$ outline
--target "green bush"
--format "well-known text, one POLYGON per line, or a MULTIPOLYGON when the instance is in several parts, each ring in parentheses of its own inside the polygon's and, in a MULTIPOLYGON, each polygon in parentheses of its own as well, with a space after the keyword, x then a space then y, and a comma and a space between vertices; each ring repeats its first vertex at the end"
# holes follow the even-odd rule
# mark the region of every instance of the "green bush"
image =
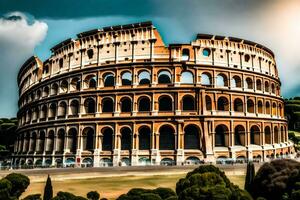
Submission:
POLYGON ((78 196, 75 196, 74 194, 67 192, 61 192, 61 191, 56 194, 58 195, 51 200, 87 200, 86 198, 78 196))
POLYGON ((26 196, 23 200, 43 200, 41 198, 41 194, 34 194, 26 196))
POLYGON ((87 196, 88 200, 99 200, 100 196, 100 194, 96 191, 91 191, 87 193, 87 196))
POLYGON ((133 188, 126 194, 124 194, 118 197, 117 200, 167 200, 165 199, 172 200, 177 199, 176 194, 172 189, 166 188, 158 188, 153 190, 149 189, 137 188, 133 188))
POLYGON ((30 183, 30 181, 28 177, 24 175, 16 173, 12 173, 8 175, 4 178, 11 182, 12 187, 10 191, 10 196, 13 197, 19 198, 23 192, 24 192, 29 185, 30 183))
POLYGON ((11 198, 10 196, 10 192, 12 188, 12 185, 10 181, 6 179, 1 179, 0 182, 0 199, 10 200, 15 198, 11 198))

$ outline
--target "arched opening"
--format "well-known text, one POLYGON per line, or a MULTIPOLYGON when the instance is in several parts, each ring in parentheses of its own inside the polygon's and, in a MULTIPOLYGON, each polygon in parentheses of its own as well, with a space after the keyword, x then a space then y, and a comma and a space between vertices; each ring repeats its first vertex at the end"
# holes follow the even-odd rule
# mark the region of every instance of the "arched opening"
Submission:
POLYGON ((264 130, 265 138, 265 143, 268 144, 272 144, 271 135, 271 130, 269 126, 266 126, 264 130))
POLYGON ((256 82, 256 89, 260 91, 262 90, 262 83, 260 79, 257 79, 256 82))
POLYGON ((229 140, 228 134, 228 130, 227 126, 223 125, 218 125, 215 130, 215 146, 218 147, 226 147, 229 145, 228 138, 229 140))
POLYGON ((91 158, 84 158, 82 161, 83 167, 93 167, 93 159, 91 158))
POLYGON ((279 137, 279 133, 277 125, 274 129, 274 142, 276 143, 280 143, 279 140, 280 142, 279 137))
POLYGON ((36 132, 34 132, 31 134, 30 143, 29 152, 32 153, 35 151, 36 147, 36 141, 37 137, 36 132))
POLYGON ((58 116, 62 117, 66 116, 67 109, 67 105, 66 102, 63 101, 59 103, 58 112, 58 116))
POLYGON ((121 105, 121 112, 131 112, 132 110, 132 103, 130 98, 126 97, 122 98, 120 103, 121 105))
POLYGON ((233 88, 241 88, 242 86, 241 82, 242 84, 242 82, 240 77, 236 75, 234 76, 233 76, 231 84, 232 89, 233 88))
POLYGON ((258 126, 254 125, 253 125, 250 130, 250 144, 260 145, 260 130, 258 126))
POLYGON ((171 73, 169 71, 163 70, 164 71, 160 71, 158 75, 158 83, 161 84, 170 84, 172 82, 171 79, 171 73))
POLYGON ((110 87, 115 85, 115 81, 114 74, 110 73, 106 73, 105 75, 104 73, 103 79, 104 83, 104 87, 110 87))
POLYGON ((25 153, 29 151, 30 136, 29 132, 28 134, 27 132, 25 136, 24 143, 23 152, 25 153))
POLYGON ((74 154, 76 154, 77 148, 77 130, 75 128, 71 128, 68 132, 68 147, 66 148, 70 149, 70 152, 74 154))
POLYGON ((186 49, 186 48, 182 50, 182 55, 181 60, 184 61, 188 61, 190 57, 190 53, 189 49, 186 49))
POLYGON ((212 111, 212 103, 211 98, 207 95, 205 96, 206 110, 210 111, 211 109, 212 111))
POLYGON ((52 130, 48 132, 47 144, 46 149, 46 153, 52 153, 54 149, 54 130, 53 132, 52 130))
POLYGON ((273 82, 271 85, 271 90, 272 94, 275 94, 275 86, 273 82))
POLYGON ((181 83, 184 84, 193 84, 194 82, 194 77, 192 72, 188 71, 185 71, 181 73, 181 83))
POLYGON ((63 129, 60 129, 57 134, 56 145, 56 152, 58 153, 62 153, 64 150, 65 132, 63 129))
POLYGON ((283 117, 283 116, 282 112, 283 114, 282 106, 280 103, 278 106, 278 110, 277 114, 279 117, 283 117))
POLYGON ((193 96, 187 95, 183 97, 182 102, 182 110, 185 111, 194 111, 195 109, 195 100, 193 96))
POLYGON ((132 83, 132 74, 129 72, 124 72, 121 77, 122 77, 122 85, 131 85, 132 83))
POLYGON ((102 112, 107 113, 115 112, 114 111, 114 103, 112 99, 110 98, 104 98, 102 101, 102 112))
POLYGON ((159 149, 162 150, 175 150, 175 133, 174 129, 171 126, 165 125, 159 129, 159 149))
POLYGON ((199 149, 201 148, 200 137, 200 132, 198 128, 194 125, 189 125, 184 128, 184 149, 199 149))
POLYGON ((71 100, 70 109, 70 115, 73 116, 77 116, 79 112, 79 104, 78 100, 73 100, 72 102, 71 100))
POLYGON ((71 91, 79 91, 81 87, 80 83, 81 85, 81 83, 80 79, 76 77, 77 78, 73 78, 71 81, 70 88, 71 91))
POLYGON ((113 149, 113 130, 110 128, 104 128, 102 132, 103 137, 102 140, 102 150, 105 151, 112 151, 113 149))
POLYGON ((139 149, 142 150, 150 150, 151 133, 150 128, 146 126, 144 126, 139 129, 139 149))
POLYGON ((151 105, 150 100, 149 98, 144 96, 145 97, 140 97, 138 101, 138 111, 145 111, 143 112, 147 111, 150 111, 151 109, 151 105))
POLYGON ((94 150, 94 129, 90 127, 88 127, 84 129, 82 133, 82 142, 83 150, 92 151, 94 150))
POLYGON ((259 114, 263 113, 263 105, 261 100, 259 100, 258 103, 258 113, 261 113, 259 114))
POLYGON ((275 116, 276 116, 277 107, 275 102, 273 102, 272 107, 272 115, 275 116))
POLYGON ((131 128, 125 127, 121 129, 121 150, 131 150, 132 146, 132 133, 130 129, 131 128))
POLYGON ((270 105, 270 104, 267 100, 266 105, 266 114, 271 114, 270 105))
POLYGON ((58 94, 58 84, 54 83, 51 87, 51 95, 55 95, 58 94))
POLYGON ((239 125, 235 127, 234 133, 235 145, 244 146, 245 146, 245 128, 241 125, 239 125))
POLYGON ((265 92, 269 92, 269 82, 266 81, 265 84, 265 92))
POLYGON ((225 97, 219 97, 217 103, 219 112, 220 111, 229 111, 229 102, 227 98, 225 97))
POLYGON ((248 77, 249 78, 246 78, 245 84, 245 88, 248 89, 253 89, 253 83, 252 79, 248 77))
POLYGON ((208 73, 202 73, 201 76, 201 83, 202 85, 206 85, 207 86, 212 85, 212 79, 210 74, 208 73))
POLYGON ((283 126, 281 126, 280 133, 281 138, 280 136, 281 140, 280 142, 285 142, 285 134, 283 126))
POLYGON ((88 49, 87 52, 88 58, 91 59, 92 59, 94 54, 93 49, 88 49))
POLYGON ((51 104, 50 105, 49 112, 49 116, 47 117, 52 118, 54 118, 56 115, 56 108, 57 110, 56 105, 57 104, 53 103, 51 104))
POLYGON ((141 71, 138 76, 139 81, 139 85, 148 84, 150 84, 151 83, 150 74, 148 71, 141 71))
POLYGON ((45 137, 45 133, 44 131, 40 131, 38 139, 37 150, 36 149, 37 153, 42 153, 44 151, 45 137))
POLYGON ((254 104, 253 100, 249 99, 247 101, 247 112, 252 113, 254 113, 254 104))
POLYGON ((44 87, 43 92, 43 97, 48 97, 49 95, 49 87, 44 87))
POLYGON ((60 58, 59 61, 59 67, 60 69, 63 68, 63 58, 60 58))
POLYGON ((172 111, 173 109, 173 105, 171 97, 167 96, 163 96, 159 98, 159 111, 172 111))
POLYGON ((101 166, 106 167, 113 166, 113 163, 111 159, 107 158, 102 158, 100 161, 101 166))
POLYGON ((62 93, 66 93, 68 89, 68 81, 64 80, 63 80, 60 85, 60 90, 62 93))
POLYGON ((127 157, 123 158, 121 160, 121 166, 130 166, 131 164, 131 160, 127 157))
POLYGON ((227 87, 228 85, 228 81, 226 75, 222 74, 218 74, 216 80, 216 85, 219 87, 227 87))
POLYGON ((243 102, 240 98, 236 98, 234 101, 234 111, 237 112, 243 112, 244 111, 243 108, 243 102))
POLYGON ((92 98, 88 98, 84 101, 85 113, 87 114, 91 114, 95 113, 96 109, 95 100, 92 98))
POLYGON ((188 157, 185 161, 185 164, 190 165, 198 165, 204 162, 201 162, 199 158, 192 156, 188 157))
POLYGON ((175 161, 173 159, 169 158, 163 158, 160 163, 160 165, 169 166, 175 165, 175 161))

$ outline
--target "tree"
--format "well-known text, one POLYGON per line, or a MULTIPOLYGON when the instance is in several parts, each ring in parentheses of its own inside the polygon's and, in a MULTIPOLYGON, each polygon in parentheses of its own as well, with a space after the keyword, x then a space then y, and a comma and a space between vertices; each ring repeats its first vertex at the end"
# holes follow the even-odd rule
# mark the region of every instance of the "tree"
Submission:
POLYGON ((43 200, 41 198, 41 194, 34 194, 26 196, 23 200, 43 200))
POLYGON ((253 162, 248 162, 247 167, 246 177, 245 182, 245 187, 244 189, 250 193, 251 193, 251 185, 255 176, 255 168, 253 162))
POLYGON ((254 198, 262 197, 268 200, 292 199, 299 194, 296 193, 300 190, 300 163, 294 160, 286 159, 281 160, 275 160, 269 163, 265 163, 258 171, 251 185, 251 193, 254 198))
POLYGON ((44 190, 44 193, 43 200, 51 200, 53 197, 53 189, 51 179, 49 175, 48 175, 46 183, 44 190))
POLYGON ((0 182, 0 199, 10 200, 14 199, 10 197, 10 192, 12 188, 12 185, 10 181, 4 178, 5 179, 1 179, 0 182))
POLYGON ((21 195, 26 189, 29 186, 30 182, 29 178, 27 176, 20 174, 16 173, 12 173, 8 175, 4 178, 11 182, 12 187, 10 191, 10 196, 13 197, 19 198, 21 195))
POLYGON ((99 200, 100 196, 100 194, 96 191, 91 191, 87 193, 87 198, 90 200, 99 200))
POLYGON ((214 199, 243 200, 251 200, 251 197, 246 191, 242 190, 237 186, 231 183, 224 173, 216 167, 212 165, 204 165, 206 166, 201 166, 186 175, 186 177, 179 180, 176 185, 176 192, 178 196, 178 200, 199 200, 214 199))
POLYGON ((74 194, 67 192, 63 192, 61 191, 56 194, 58 195, 51 200, 87 200, 86 198, 78 196, 75 196, 74 194))
POLYGON ((117 198, 117 200, 168 200, 177 200, 177 198, 176 194, 172 189, 166 188, 158 188, 153 190, 149 189, 137 188, 133 188, 126 194, 124 194, 117 198))

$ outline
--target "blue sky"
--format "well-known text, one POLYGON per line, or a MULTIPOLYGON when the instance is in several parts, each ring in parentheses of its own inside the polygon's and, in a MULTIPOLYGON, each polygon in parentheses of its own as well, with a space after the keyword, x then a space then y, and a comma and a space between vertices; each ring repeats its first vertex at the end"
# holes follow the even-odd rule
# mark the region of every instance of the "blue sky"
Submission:
POLYGON ((205 0, 164 0, 138 0, 127 1, 123 0, 80 0, 72 1, 68 0, 52 1, 29 0, 25 1, 11 0, 0 0, 0 111, 0 117, 11 117, 16 116, 18 95, 16 80, 18 70, 24 61, 33 54, 38 56, 43 60, 50 56, 50 48, 61 41, 70 37, 76 37, 77 33, 91 29, 99 28, 106 26, 138 22, 151 20, 158 29, 166 44, 179 42, 188 43, 195 38, 197 33, 206 33, 245 38, 263 44, 274 51, 282 83, 282 95, 287 98, 300 95, 300 82, 298 76, 300 69, 300 28, 299 24, 300 18, 300 1, 294 0, 285 1, 275 0, 205 0), (13 20, 8 16, 20 16, 19 20, 13 20))

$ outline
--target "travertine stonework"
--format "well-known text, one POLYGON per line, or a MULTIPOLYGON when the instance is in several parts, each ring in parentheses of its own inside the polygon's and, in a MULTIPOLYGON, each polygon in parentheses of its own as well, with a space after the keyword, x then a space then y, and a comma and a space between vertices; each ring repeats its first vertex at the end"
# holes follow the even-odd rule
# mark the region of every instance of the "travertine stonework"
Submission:
POLYGON ((35 56, 28 59, 21 68, 18 75, 18 82, 20 93, 18 117, 19 121, 18 136, 15 145, 14 164, 19 165, 27 164, 42 165, 83 165, 104 166, 160 164, 192 164, 204 161, 213 162, 227 158, 241 160, 250 159, 265 160, 269 158, 287 156, 293 152, 292 143, 288 142, 287 122, 284 117, 283 100, 280 94, 280 81, 273 52, 260 44, 238 38, 200 34, 189 44, 171 44, 166 46, 156 28, 149 22, 96 29, 78 34, 76 39, 68 39, 53 47, 51 57, 43 62, 35 56))

